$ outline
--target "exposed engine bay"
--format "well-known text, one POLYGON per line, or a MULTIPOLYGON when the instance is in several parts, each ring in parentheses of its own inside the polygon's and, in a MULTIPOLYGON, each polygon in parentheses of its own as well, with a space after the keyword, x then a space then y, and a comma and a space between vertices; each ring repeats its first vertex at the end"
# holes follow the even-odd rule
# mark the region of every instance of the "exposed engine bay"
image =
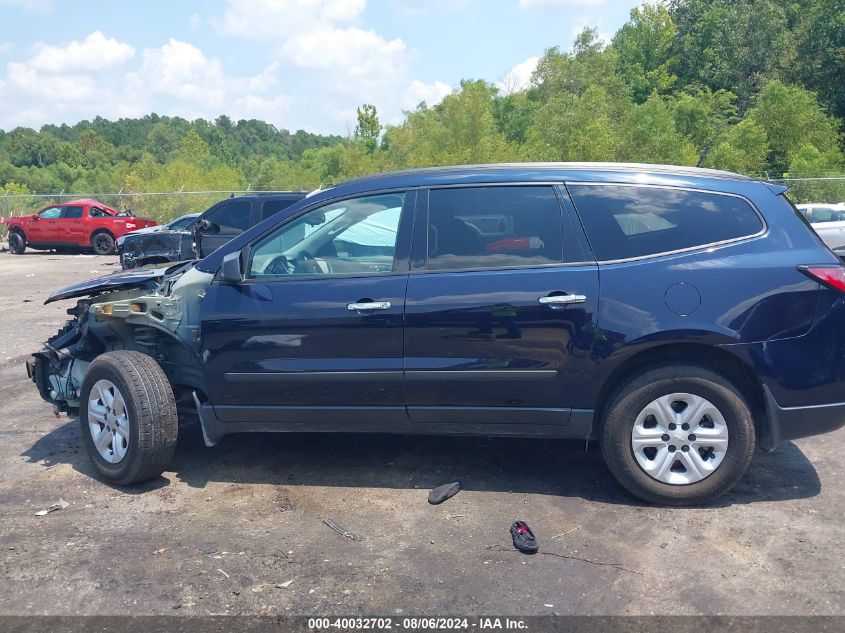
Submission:
POLYGON ((115 350, 134 350, 150 356, 159 363, 171 382, 178 398, 190 401, 192 392, 206 394, 205 381, 199 357, 199 307, 214 276, 200 271, 189 262, 167 268, 119 273, 60 290, 49 297, 45 303, 68 298, 88 295, 67 312, 73 317, 27 364, 27 371, 37 386, 43 399, 53 404, 55 413, 65 412, 69 415, 78 415, 82 383, 89 364, 100 354, 115 350))

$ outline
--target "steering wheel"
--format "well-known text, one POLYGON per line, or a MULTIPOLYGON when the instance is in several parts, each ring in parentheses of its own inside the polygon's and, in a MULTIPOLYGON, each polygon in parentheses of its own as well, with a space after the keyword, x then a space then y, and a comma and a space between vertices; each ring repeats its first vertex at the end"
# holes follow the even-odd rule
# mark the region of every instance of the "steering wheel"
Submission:
POLYGON ((272 275, 289 275, 293 274, 295 266, 284 254, 276 256, 265 269, 263 274, 272 275))
POLYGON ((318 274, 322 272, 314 256, 308 250, 301 250, 296 256, 293 263, 294 272, 301 274, 318 274))

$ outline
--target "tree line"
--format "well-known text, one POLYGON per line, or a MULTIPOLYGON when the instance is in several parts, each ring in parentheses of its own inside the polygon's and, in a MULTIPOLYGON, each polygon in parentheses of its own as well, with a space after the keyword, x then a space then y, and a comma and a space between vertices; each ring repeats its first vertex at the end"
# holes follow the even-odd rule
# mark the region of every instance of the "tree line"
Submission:
MULTIPOLYGON (((419 104, 399 125, 381 126, 375 106, 360 106, 356 131, 347 137, 290 132, 256 120, 234 122, 222 115, 212 122, 154 115, 111 122, 100 117, 73 125, 45 125, 38 131, 22 127, 0 134, 0 194, 61 191, 82 193, 199 190, 274 190, 322 187, 359 175, 417 166, 516 161, 617 161, 698 165, 770 178, 816 176, 845 173, 842 129, 845 101, 845 0, 674 0, 637 6, 609 43, 600 40, 595 29, 584 29, 569 50, 554 46, 543 53, 527 89, 465 79, 438 105, 419 104)), ((845 201, 845 183, 838 181, 822 191, 814 184, 796 186, 796 198, 827 197, 845 201)))

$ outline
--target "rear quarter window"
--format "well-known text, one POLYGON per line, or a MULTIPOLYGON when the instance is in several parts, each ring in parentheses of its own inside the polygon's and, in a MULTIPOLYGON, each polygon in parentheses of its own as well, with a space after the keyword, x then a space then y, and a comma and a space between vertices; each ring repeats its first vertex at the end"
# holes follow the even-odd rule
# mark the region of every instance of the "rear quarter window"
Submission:
POLYGON ((603 261, 636 258, 698 247, 759 234, 764 226, 758 214, 745 199, 730 195, 680 189, 639 186, 601 185, 569 185, 568 189, 584 225, 597 259, 603 261))

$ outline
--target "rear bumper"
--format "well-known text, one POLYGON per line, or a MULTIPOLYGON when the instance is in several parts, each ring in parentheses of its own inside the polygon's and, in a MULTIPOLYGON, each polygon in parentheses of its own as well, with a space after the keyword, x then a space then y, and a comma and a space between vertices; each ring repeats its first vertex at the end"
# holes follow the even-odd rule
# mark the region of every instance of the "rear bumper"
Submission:
POLYGON ((845 403, 837 403, 820 405, 782 408, 778 405, 768 388, 764 386, 767 414, 769 425, 768 433, 760 441, 760 447, 766 450, 771 450, 784 441, 807 437, 835 431, 845 426, 845 403))

